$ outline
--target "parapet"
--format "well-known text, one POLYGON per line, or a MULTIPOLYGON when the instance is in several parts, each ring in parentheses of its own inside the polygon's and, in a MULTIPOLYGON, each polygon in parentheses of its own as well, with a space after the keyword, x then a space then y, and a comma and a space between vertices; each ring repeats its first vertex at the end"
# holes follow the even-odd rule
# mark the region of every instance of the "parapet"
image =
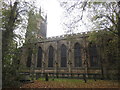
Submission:
POLYGON ((45 38, 44 40, 47 41, 60 40, 65 39, 69 37, 73 38, 74 37, 81 37, 86 36, 91 33, 94 32, 99 32, 97 31, 86 31, 88 32, 83 32, 70 34, 66 34, 58 36, 50 37, 45 38))

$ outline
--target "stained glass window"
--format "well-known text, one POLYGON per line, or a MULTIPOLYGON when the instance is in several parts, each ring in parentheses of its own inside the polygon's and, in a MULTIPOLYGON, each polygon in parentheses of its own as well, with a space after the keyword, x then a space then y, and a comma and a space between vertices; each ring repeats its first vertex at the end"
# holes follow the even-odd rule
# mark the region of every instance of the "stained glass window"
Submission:
POLYGON ((97 49, 95 44, 90 43, 89 46, 90 59, 90 63, 91 67, 98 67, 98 56, 97 49))
POLYGON ((67 49, 65 45, 63 43, 61 46, 61 67, 67 67, 67 49))
POLYGON ((54 50, 52 46, 49 47, 48 58, 48 67, 53 67, 54 54, 54 50))
POLYGON ((29 67, 31 67, 32 55, 32 51, 30 47, 28 50, 28 54, 26 66, 29 67))
POLYGON ((74 66, 77 67, 81 67, 82 65, 81 52, 80 48, 80 44, 78 43, 77 42, 74 46, 74 66))
POLYGON ((42 48, 40 46, 38 49, 38 54, 37 63, 37 67, 41 67, 42 65, 42 48))

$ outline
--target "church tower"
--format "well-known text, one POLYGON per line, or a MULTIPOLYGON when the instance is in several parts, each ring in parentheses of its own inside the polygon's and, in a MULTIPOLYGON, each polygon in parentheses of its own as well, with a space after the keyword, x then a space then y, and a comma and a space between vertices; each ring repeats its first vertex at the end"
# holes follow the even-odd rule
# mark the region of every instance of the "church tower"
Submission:
POLYGON ((28 24, 26 32, 26 37, 25 35, 26 39, 25 42, 32 43, 37 42, 42 39, 46 38, 47 26, 47 14, 44 18, 41 13, 41 7, 38 12, 33 12, 33 11, 32 9, 29 13, 28 24))
POLYGON ((39 23, 38 21, 39 27, 39 32, 38 32, 40 37, 42 38, 46 38, 47 28, 47 14, 45 17, 41 16, 41 7, 39 11, 40 18, 38 18, 39 20, 38 19, 39 23))

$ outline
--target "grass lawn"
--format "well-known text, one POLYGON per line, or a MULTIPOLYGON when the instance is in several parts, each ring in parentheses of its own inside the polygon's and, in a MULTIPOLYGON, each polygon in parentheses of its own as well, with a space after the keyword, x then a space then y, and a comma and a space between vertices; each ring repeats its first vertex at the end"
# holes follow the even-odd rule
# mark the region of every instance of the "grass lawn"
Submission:
POLYGON ((93 81, 95 80, 89 80, 91 79, 87 80, 87 83, 86 83, 81 79, 56 79, 52 80, 54 79, 49 79, 49 81, 45 81, 45 79, 44 78, 40 78, 40 79, 34 81, 34 83, 30 83, 24 84, 20 87, 25 88, 118 88, 119 87, 120 89, 120 84, 116 81, 101 80, 93 81))

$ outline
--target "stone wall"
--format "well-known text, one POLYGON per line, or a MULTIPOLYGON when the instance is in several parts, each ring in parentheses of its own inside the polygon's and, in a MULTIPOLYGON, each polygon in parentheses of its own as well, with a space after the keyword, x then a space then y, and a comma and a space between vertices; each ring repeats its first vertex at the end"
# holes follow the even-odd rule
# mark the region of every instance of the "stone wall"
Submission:
MULTIPOLYGON (((35 72, 49 72, 58 73, 56 72, 63 73, 100 73, 101 71, 99 66, 97 67, 91 67, 90 60, 89 52, 88 47, 89 44, 88 39, 88 33, 91 33, 89 32, 84 32, 86 33, 81 33, 69 35, 59 36, 55 37, 47 38, 43 40, 41 40, 38 42, 37 42, 36 46, 37 50, 40 46, 42 49, 42 67, 37 67, 38 54, 36 54, 39 52, 35 52, 37 53, 35 54, 32 55, 33 59, 32 57, 32 62, 35 68, 35 72), (82 65, 81 67, 75 67, 74 64, 74 46, 77 42, 78 43, 80 44, 81 52, 82 65), (61 67, 61 48, 59 47, 64 44, 66 46, 67 50, 67 67, 61 67), (49 46, 52 46, 54 50, 54 56, 53 63, 53 67, 48 67, 48 58, 49 46)), ((23 57, 21 61, 24 65, 26 65, 26 61, 27 55, 26 53, 23 57)), ((99 60, 99 58, 96 59, 99 60)), ((23 52, 25 53, 25 51, 23 52)))

